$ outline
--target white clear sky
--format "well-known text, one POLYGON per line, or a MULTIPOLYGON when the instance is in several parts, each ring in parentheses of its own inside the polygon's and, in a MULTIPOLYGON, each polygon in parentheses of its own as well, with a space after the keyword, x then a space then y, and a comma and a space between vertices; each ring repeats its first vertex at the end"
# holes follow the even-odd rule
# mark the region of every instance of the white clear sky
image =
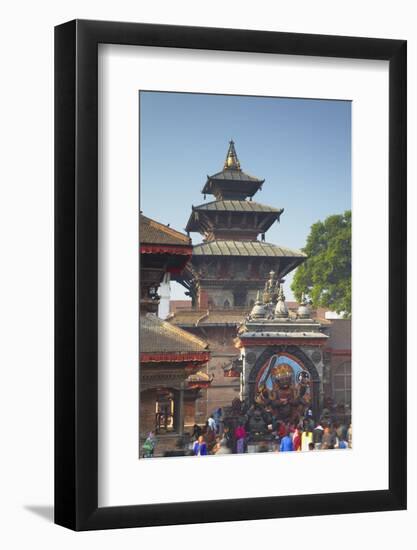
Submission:
MULTIPOLYGON (((192 206, 205 202, 201 191, 207 176, 221 170, 228 147, 228 142, 232 137, 243 170, 265 180, 263 189, 254 196, 254 201, 285 209, 280 224, 274 224, 266 234, 266 241, 292 248, 302 248, 313 223, 330 215, 340 213, 351 208, 351 103, 346 101, 298 99, 155 92, 140 92, 140 149, 141 209, 144 214, 183 232, 192 206)), ((172 287, 172 299, 184 298, 183 287, 174 283, 172 287)), ((292 299, 289 275, 285 286, 287 299, 292 299)), ((194 243, 201 242, 201 236, 194 232, 191 236, 194 243)), ((207 196, 206 202, 214 200, 213 196, 207 196)))

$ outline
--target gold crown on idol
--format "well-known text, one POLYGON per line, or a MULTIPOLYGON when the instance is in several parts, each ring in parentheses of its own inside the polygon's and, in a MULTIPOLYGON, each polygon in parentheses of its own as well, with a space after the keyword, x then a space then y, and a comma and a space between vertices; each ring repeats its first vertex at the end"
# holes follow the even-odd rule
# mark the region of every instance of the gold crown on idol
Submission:
POLYGON ((273 368, 272 373, 275 378, 280 379, 285 378, 292 377, 293 373, 293 369, 292 368, 289 364, 283 363, 273 368))

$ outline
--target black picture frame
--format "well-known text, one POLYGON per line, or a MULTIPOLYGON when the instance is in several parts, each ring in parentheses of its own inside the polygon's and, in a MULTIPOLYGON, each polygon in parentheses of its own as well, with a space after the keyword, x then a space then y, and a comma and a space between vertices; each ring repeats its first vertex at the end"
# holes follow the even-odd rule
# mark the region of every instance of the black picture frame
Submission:
POLYGON ((406 178, 406 41, 214 28, 205 28, 97 21, 75 20, 55 27, 55 523, 76 530, 85 530, 333 514, 406 509, 406 178), (97 445, 98 423, 98 288, 98 44, 117 44, 346 58, 385 60, 389 61, 389 404, 389 486, 387 490, 289 496, 112 507, 98 507, 98 450, 97 445))

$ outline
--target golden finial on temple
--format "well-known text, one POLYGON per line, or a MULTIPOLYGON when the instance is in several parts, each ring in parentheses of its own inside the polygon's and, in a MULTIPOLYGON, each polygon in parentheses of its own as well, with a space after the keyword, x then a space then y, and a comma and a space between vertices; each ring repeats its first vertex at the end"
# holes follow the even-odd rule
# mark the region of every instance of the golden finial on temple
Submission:
POLYGON ((241 169, 239 161, 236 152, 233 140, 230 140, 227 154, 224 166, 224 169, 238 170, 240 171, 241 169))

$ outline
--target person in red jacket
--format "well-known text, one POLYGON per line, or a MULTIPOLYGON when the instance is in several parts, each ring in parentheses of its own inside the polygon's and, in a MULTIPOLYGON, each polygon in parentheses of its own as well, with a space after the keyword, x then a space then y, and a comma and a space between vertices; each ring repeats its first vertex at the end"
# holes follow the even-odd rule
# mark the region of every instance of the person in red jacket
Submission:
POLYGON ((244 453, 245 444, 246 436, 246 430, 243 424, 240 424, 236 427, 235 431, 236 447, 236 451, 239 455, 240 454, 244 453))

